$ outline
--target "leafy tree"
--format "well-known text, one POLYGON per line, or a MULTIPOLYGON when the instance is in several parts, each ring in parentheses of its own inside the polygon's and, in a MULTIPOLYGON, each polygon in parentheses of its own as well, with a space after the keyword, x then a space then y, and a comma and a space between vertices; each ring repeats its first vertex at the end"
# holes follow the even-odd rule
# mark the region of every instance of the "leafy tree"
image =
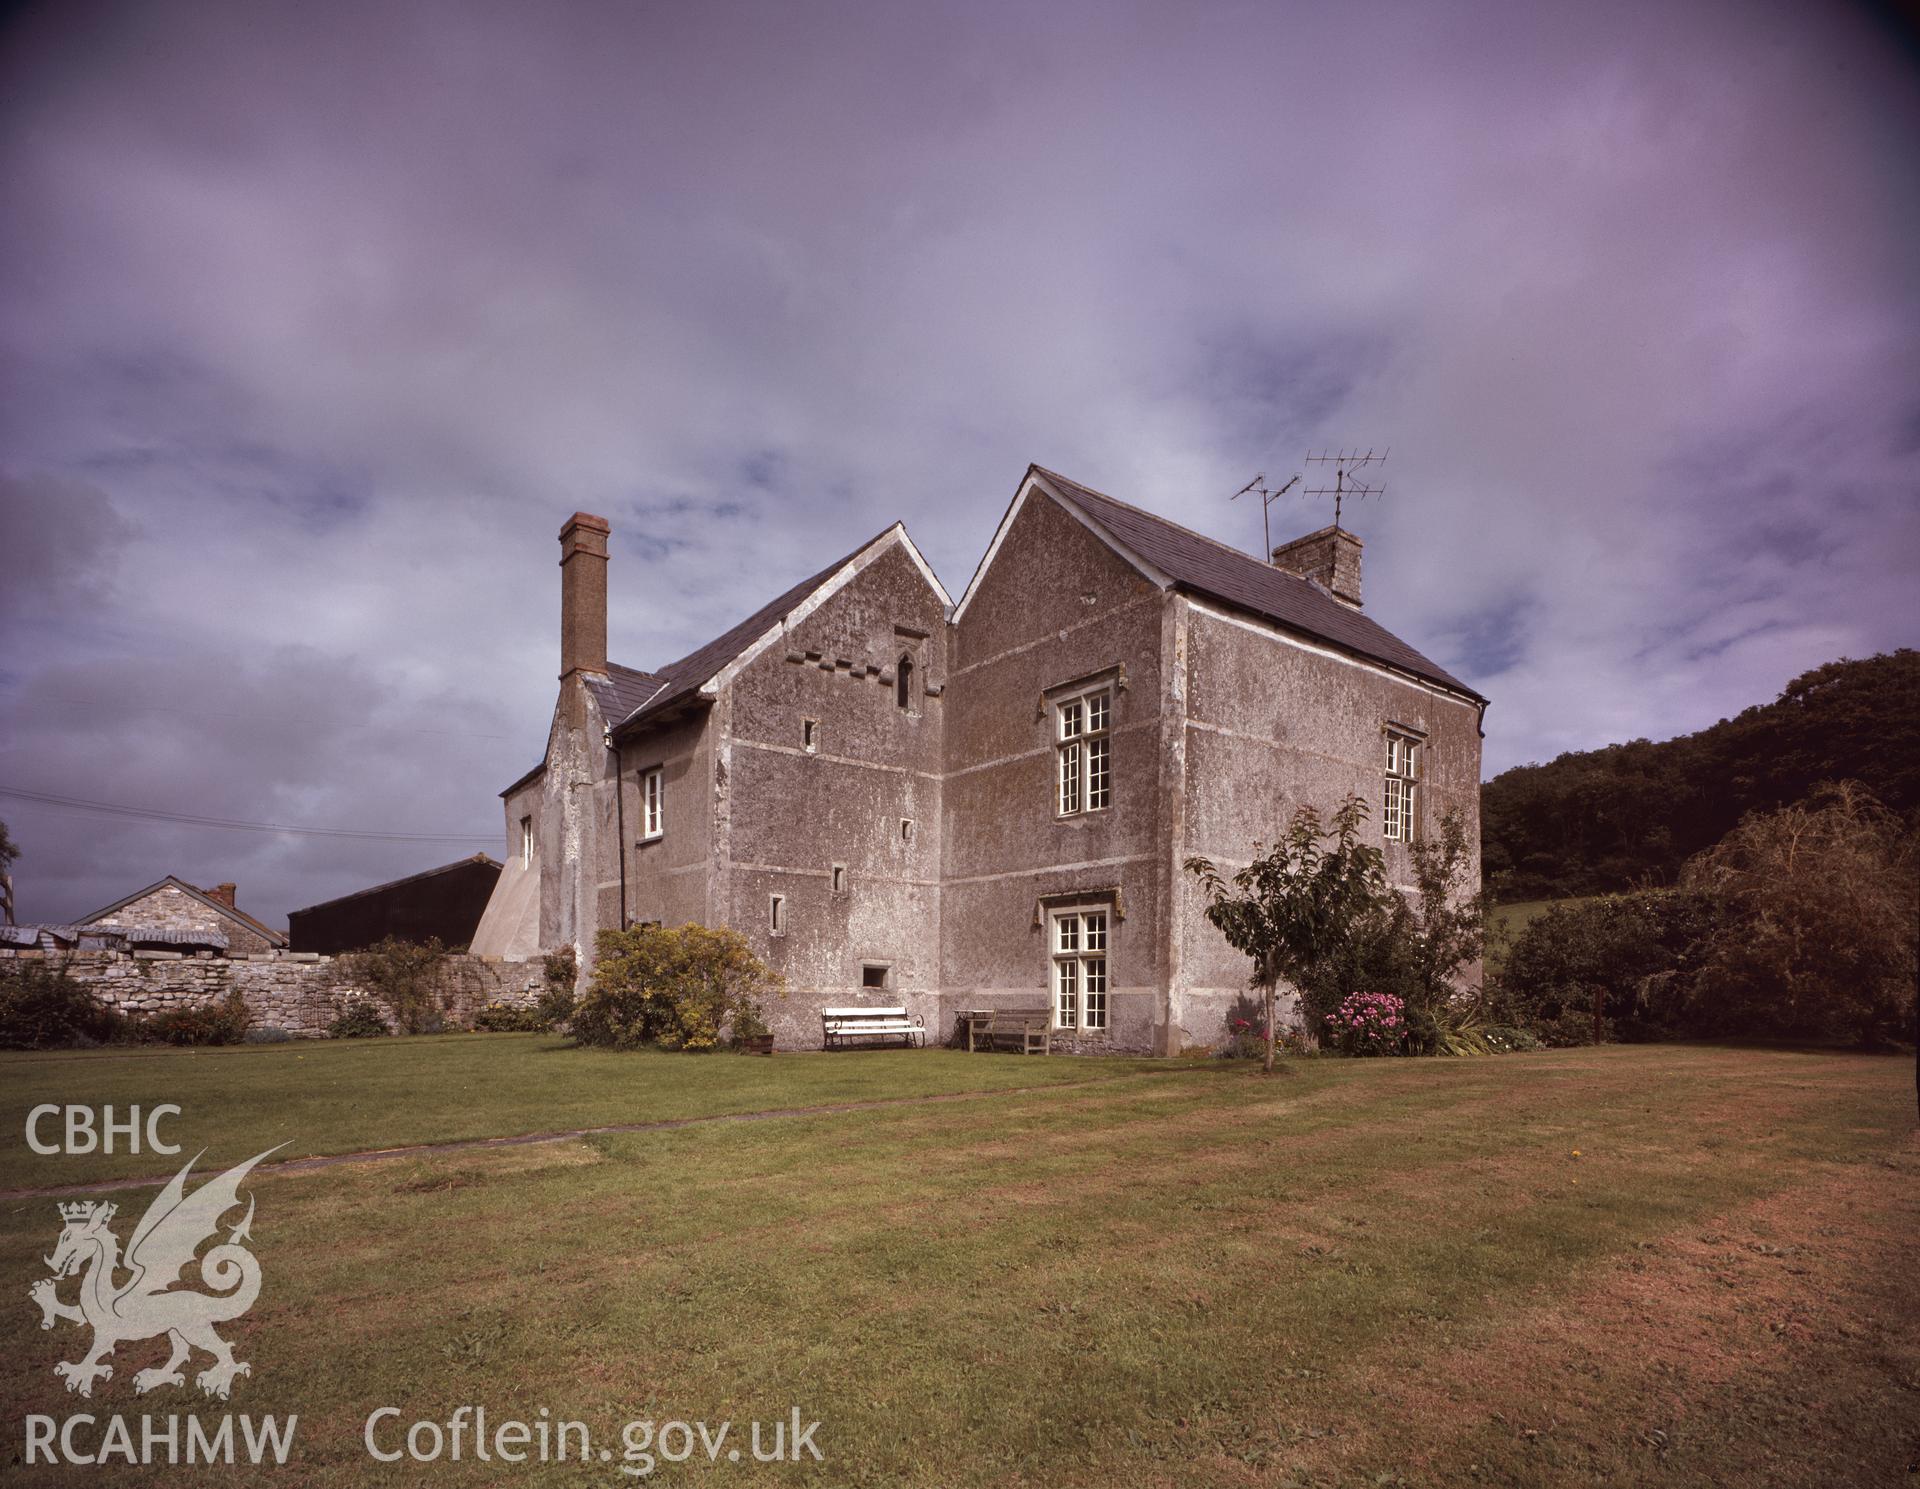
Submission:
POLYGON ((1515 939, 1491 991, 1502 1017, 1514 1019, 1551 1045, 1586 1044, 1598 1037, 1635 1042, 1690 1034, 1700 1016, 1694 997, 1704 948, 1714 929, 1717 907, 1712 897, 1693 891, 1650 889, 1622 895, 1601 896, 1557 905, 1532 920, 1515 939))
POLYGON ((1920 928, 1920 865, 1911 831, 1857 783, 1845 782, 1819 789, 1805 801, 1771 813, 1751 815, 1721 842, 1688 864, 1683 882, 1713 897, 1721 906, 1718 924, 1705 949, 1699 992, 1705 1032, 1772 1032, 1803 1037, 1846 1034, 1870 1046, 1905 1031, 1913 1004, 1920 928))
POLYGON ((1409 855, 1416 885, 1415 905, 1395 894, 1386 929, 1391 954, 1400 964, 1400 976, 1378 980, 1377 987, 1399 994, 1406 1001, 1410 1036, 1418 1053, 1436 1049, 1460 1002, 1459 975, 1463 968, 1480 960, 1484 952, 1488 904, 1486 896, 1473 881, 1471 847, 1461 815, 1448 811, 1435 835, 1412 842, 1409 855))
POLYGON ((1284 979, 1303 989, 1326 987, 1329 977, 1337 978, 1368 923, 1381 917, 1387 890, 1382 854, 1358 839, 1368 814, 1365 802, 1350 794, 1325 822, 1313 806, 1297 808, 1285 836, 1269 850, 1257 843, 1255 861, 1226 880, 1205 856, 1189 857, 1184 868, 1199 879, 1208 900, 1206 915, 1233 947, 1253 959, 1252 986, 1263 994, 1266 1019, 1263 1070, 1271 1074, 1275 1060, 1277 986, 1284 979))
MULTIPOLYGON (((12 863, 21 855, 18 846, 11 837, 4 821, 0 821, 0 880, 4 880, 10 871, 12 863)), ((4 915, 0 917, 7 923, 13 923, 13 903, 10 887, 0 883, 0 902, 3 902, 4 915)))
POLYGON ((96 998, 87 986, 69 974, 67 961, 53 962, 36 959, 12 961, 0 967, 0 1049, 38 1049, 86 1047, 126 1038, 127 1022, 115 1009, 96 998))
POLYGON ((1862 660, 1840 659, 1795 678, 1776 699, 1698 733, 1658 743, 1643 739, 1509 769, 1485 785, 1482 803, 1482 859, 1485 881, 1505 900, 1589 895, 1676 882, 1688 858, 1725 838, 1748 813, 1772 811, 1803 799, 1823 781, 1857 779, 1884 806, 1911 823, 1920 822, 1920 652, 1904 649, 1862 660))
POLYGON ((597 955, 590 987, 573 1012, 573 1034, 582 1043, 625 1049, 652 1043, 669 1049, 712 1049, 730 1027, 736 1034, 760 1027, 760 1002, 766 995, 785 997, 784 980, 761 962, 738 931, 689 923, 676 928, 643 926, 623 931, 602 929, 596 937, 597 955))

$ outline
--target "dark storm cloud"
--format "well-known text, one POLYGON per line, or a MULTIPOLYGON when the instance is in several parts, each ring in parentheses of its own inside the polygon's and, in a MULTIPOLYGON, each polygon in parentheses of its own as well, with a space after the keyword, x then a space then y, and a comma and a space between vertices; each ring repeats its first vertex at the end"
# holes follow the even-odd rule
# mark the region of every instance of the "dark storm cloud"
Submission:
MULTIPOLYGON (((496 790, 539 758, 555 667, 555 533, 577 506, 614 521, 613 655, 640 666, 674 657, 899 516, 957 591, 1030 459, 1250 547, 1259 513, 1225 498, 1259 468, 1284 479, 1310 445, 1391 443, 1388 498, 1350 513, 1367 540, 1369 610, 1492 694, 1488 765, 1711 722, 1830 657, 1914 640, 1916 420, 1914 74, 1868 13, 1828 5, 1008 6, 283 5, 43 6, 5 36, 0 169, 11 229, 0 244, 0 440, 7 550, 0 784, 249 820, 455 832, 497 831, 496 790)), ((470 851, 131 826, 0 802, 23 847, 21 907, 31 917, 82 913, 164 873, 242 881, 242 904, 265 916, 470 851)), ((1275 507, 1276 534, 1325 520, 1305 502, 1275 507)))

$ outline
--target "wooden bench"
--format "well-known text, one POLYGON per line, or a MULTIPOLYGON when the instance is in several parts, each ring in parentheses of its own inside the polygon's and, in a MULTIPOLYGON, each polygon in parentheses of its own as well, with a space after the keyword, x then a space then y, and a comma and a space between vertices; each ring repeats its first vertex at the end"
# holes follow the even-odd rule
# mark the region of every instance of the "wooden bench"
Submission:
POLYGON ((909 1015, 905 1007, 846 1007, 822 1009, 824 1047, 828 1049, 861 1047, 866 1041, 900 1040, 905 1048, 924 1044, 923 1020, 917 1015, 909 1015))
POLYGON ((1015 1008, 990 1010, 970 1010, 962 1014, 967 1030, 967 1047, 970 1052, 980 1048, 1009 1048, 1024 1054, 1036 1053, 1050 1054, 1051 1021, 1049 1010, 1042 1008, 1015 1008))

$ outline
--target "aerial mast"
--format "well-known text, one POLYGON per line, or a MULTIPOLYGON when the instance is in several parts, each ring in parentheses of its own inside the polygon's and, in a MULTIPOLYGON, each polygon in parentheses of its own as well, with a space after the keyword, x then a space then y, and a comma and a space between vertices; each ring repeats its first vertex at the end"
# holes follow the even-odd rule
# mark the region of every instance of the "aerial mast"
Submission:
POLYGON ((1259 495, 1262 500, 1264 546, 1262 552, 1263 558, 1272 551, 1268 513, 1272 502, 1302 480, 1300 474, 1296 473, 1277 489, 1270 489, 1265 483, 1264 473, 1259 473, 1231 498, 1236 500, 1240 497, 1252 493, 1259 495))
POLYGON ((1391 447, 1382 449, 1377 453, 1369 446, 1364 452, 1356 447, 1352 449, 1323 450, 1320 454, 1309 453, 1306 458, 1307 463, 1334 464, 1336 473, 1334 486, 1305 489, 1302 494, 1310 497, 1332 495, 1334 499, 1334 527, 1340 527, 1343 502, 1346 497, 1359 498, 1384 496, 1385 483, 1374 485, 1353 477, 1351 472, 1386 460, 1391 447))

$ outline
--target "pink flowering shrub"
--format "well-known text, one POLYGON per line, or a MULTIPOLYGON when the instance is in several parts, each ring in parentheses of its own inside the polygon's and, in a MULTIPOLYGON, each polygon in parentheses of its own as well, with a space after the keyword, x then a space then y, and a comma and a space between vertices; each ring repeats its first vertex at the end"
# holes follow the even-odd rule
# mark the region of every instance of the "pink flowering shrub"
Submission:
POLYGON ((1350 994, 1333 1013, 1326 1015, 1328 1038, 1344 1052, 1353 1055, 1384 1055, 1402 1053, 1407 1033, 1404 1000, 1392 994, 1364 992, 1350 994))

